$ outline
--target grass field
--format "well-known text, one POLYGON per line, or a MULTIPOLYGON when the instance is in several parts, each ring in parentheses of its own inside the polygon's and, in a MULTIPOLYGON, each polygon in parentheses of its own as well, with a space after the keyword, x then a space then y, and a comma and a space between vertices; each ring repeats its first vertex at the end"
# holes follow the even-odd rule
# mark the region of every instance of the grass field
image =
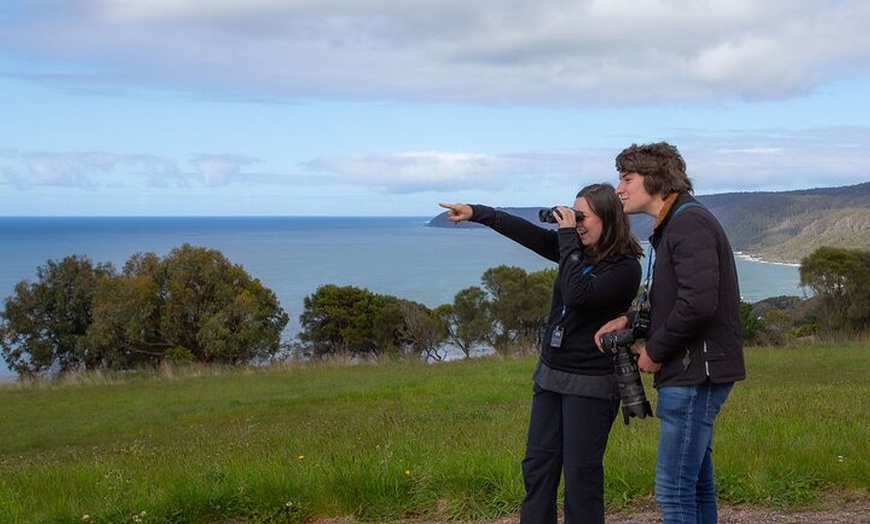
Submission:
MULTIPOLYGON (((535 358, 518 359, 489 358, 431 365, 403 362, 353 366, 309 365, 262 369, 186 369, 137 375, 82 375, 54 383, 0 386, 0 523, 155 523, 302 522, 318 517, 353 515, 359 520, 382 521, 408 517, 489 518, 517 513, 522 496, 521 466, 535 358)), ((870 345, 854 343, 747 350, 749 378, 736 386, 718 421, 714 447, 720 498, 727 503, 749 502, 787 509, 811 504, 828 490, 845 490, 866 497, 870 482, 867 415, 870 401, 870 345)), ((606 502, 612 508, 650 497, 658 421, 633 419, 626 427, 619 417, 612 432, 606 458, 606 502)), ((655 393, 647 381, 647 396, 655 404, 655 393)))

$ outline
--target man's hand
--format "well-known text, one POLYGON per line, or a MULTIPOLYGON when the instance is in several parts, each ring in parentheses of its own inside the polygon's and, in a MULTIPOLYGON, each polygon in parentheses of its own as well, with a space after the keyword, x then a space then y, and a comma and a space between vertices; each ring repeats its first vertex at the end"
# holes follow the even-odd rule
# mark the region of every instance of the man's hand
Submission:
POLYGON ((633 348, 632 351, 638 355, 637 365, 639 370, 648 373, 656 373, 661 369, 661 365, 651 360, 648 355, 645 346, 640 345, 633 348))

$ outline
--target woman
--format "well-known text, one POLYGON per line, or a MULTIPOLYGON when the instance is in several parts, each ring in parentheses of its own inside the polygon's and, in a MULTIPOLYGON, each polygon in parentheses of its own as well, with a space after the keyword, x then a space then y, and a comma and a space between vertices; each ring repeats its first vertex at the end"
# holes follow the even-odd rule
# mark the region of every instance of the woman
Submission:
POLYGON ((565 485, 564 524, 604 523, 603 489, 604 485, 603 458, 610 429, 618 409, 619 399, 612 358, 599 352, 592 336, 602 324, 628 309, 638 290, 642 273, 638 259, 644 253, 630 232, 629 223, 613 187, 608 184, 593 184, 578 191, 573 208, 557 207, 553 214, 559 230, 541 227, 523 219, 484 205, 438 204, 448 210, 448 219, 456 223, 466 220, 481 223, 560 265, 554 285, 551 308, 534 377, 533 396, 525 457, 522 466, 526 494, 521 509, 521 524, 555 524, 557 520, 557 489, 564 468, 565 485))

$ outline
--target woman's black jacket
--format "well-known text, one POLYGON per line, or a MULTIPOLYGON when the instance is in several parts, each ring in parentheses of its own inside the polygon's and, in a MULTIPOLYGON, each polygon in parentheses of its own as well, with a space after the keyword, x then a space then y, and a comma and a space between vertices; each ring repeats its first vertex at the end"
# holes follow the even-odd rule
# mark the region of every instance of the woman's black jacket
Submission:
POLYGON ((641 268, 638 259, 621 256, 609 258, 592 265, 588 264, 576 228, 566 228, 555 230, 542 227, 514 215, 482 205, 472 205, 473 215, 471 220, 487 226, 542 256, 559 264, 558 275, 554 283, 551 306, 542 340, 540 361, 555 370, 584 375, 606 375, 614 372, 612 355, 601 353, 594 342, 594 335, 603 324, 627 310, 638 291, 641 275, 641 268), (560 325, 563 329, 562 342, 559 347, 551 347, 553 333, 560 325))
POLYGON ((731 246, 721 226, 714 216, 689 194, 681 194, 655 229, 651 238, 655 258, 650 296, 651 323, 646 343, 647 356, 664 367, 655 375, 655 387, 693 385, 701 384, 708 378, 715 383, 732 382, 746 377, 742 346, 742 331, 739 310, 740 297, 735 262, 731 246))

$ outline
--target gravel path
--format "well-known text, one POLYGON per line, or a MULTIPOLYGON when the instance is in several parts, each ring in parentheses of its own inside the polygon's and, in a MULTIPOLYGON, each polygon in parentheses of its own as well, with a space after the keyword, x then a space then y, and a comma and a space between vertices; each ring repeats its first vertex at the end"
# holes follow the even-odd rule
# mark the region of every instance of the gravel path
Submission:
MULTIPOLYGON (((719 516, 719 524, 870 524, 870 497, 865 496, 857 499, 834 497, 820 503, 810 510, 789 511, 747 506, 728 506, 720 507, 719 516)), ((606 524, 657 524, 661 522, 654 504, 649 502, 624 511, 608 513, 606 517, 606 524)), ((415 520, 402 521, 394 524, 517 524, 518 518, 513 516, 492 520, 470 521, 415 520)), ((359 524, 357 520, 345 518, 317 520, 315 524, 359 524)))
MULTIPOLYGON (((870 524, 870 499, 863 499, 843 505, 817 508, 812 510, 794 511, 786 511, 754 507, 730 506, 720 507, 719 516, 719 524, 870 524)), ((606 524, 655 524, 661 522, 656 508, 647 508, 636 512, 609 514, 606 519, 606 524)))

